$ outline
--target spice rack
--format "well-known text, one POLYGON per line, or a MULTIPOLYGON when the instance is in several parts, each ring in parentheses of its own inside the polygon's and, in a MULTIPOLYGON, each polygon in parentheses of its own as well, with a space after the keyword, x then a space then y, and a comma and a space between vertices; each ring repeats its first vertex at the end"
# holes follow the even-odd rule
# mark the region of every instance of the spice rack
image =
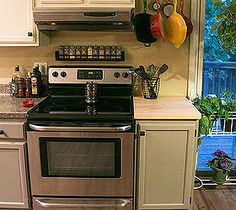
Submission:
POLYGON ((125 59, 125 53, 122 46, 112 45, 83 45, 76 45, 78 46, 70 45, 61 45, 63 46, 58 46, 57 50, 55 52, 55 57, 56 61, 124 61, 125 59))

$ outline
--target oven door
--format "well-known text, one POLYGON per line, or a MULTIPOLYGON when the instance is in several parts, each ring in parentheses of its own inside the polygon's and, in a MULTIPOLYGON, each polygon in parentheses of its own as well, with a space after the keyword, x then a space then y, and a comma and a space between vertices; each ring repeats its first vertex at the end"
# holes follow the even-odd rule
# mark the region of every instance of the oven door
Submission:
POLYGON ((133 162, 134 136, 133 132, 116 132, 112 133, 98 132, 44 132, 30 131, 27 132, 31 186, 32 195, 37 196, 67 196, 90 197, 133 197, 133 162))

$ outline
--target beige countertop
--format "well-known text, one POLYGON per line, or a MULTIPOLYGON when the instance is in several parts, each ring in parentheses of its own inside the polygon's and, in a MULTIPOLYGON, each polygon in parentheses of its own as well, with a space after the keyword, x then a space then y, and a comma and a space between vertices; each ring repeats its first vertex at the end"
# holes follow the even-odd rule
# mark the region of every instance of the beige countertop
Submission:
POLYGON ((196 120, 201 118, 201 114, 195 108, 189 100, 183 97, 160 97, 156 99, 145 99, 142 97, 134 97, 134 118, 137 120, 153 120, 157 119, 162 120, 196 120))

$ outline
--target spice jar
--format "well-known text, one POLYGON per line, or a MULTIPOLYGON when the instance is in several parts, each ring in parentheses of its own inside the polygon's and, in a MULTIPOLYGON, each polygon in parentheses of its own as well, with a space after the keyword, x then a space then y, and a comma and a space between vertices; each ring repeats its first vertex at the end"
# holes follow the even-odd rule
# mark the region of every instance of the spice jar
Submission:
POLYGON ((105 56, 105 47, 104 46, 100 46, 99 49, 99 58, 100 60, 104 60, 105 56))

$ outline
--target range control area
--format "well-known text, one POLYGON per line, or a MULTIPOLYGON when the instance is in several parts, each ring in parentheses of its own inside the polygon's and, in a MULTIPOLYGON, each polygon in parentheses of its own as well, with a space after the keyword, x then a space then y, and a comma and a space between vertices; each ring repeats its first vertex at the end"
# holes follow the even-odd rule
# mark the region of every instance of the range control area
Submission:
POLYGON ((65 83, 74 84, 83 84, 87 82, 88 81, 92 81, 99 84, 100 82, 104 84, 131 84, 132 82, 132 75, 128 72, 130 72, 130 68, 128 67, 110 68, 92 67, 86 68, 88 67, 81 67, 77 68, 73 67, 68 67, 64 68, 57 66, 59 67, 53 66, 55 67, 49 67, 48 75, 49 81, 49 83, 54 84, 67 84, 65 83))

